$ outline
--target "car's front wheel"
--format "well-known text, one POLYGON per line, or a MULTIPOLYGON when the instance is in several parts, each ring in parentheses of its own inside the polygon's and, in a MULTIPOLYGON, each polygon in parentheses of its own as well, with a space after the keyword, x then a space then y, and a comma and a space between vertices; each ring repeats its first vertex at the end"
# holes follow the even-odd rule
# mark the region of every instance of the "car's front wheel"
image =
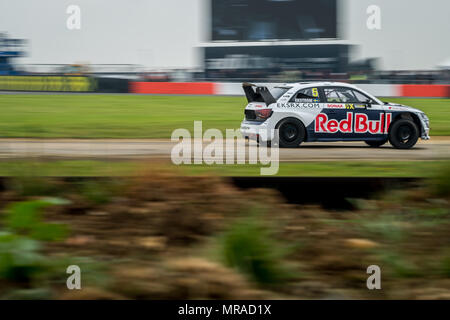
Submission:
POLYGON ((305 132, 305 128, 303 124, 300 120, 293 118, 287 118, 278 123, 277 128, 279 131, 279 146, 282 148, 293 148, 297 147, 304 141, 306 133, 305 132))
POLYGON ((413 147, 416 143, 419 137, 419 131, 416 124, 412 121, 407 119, 399 119, 392 124, 389 130, 389 141, 395 148, 402 149, 408 149, 413 147))
POLYGON ((381 146, 385 144, 388 140, 389 139, 386 139, 382 140, 368 140, 364 142, 371 147, 376 148, 381 146))

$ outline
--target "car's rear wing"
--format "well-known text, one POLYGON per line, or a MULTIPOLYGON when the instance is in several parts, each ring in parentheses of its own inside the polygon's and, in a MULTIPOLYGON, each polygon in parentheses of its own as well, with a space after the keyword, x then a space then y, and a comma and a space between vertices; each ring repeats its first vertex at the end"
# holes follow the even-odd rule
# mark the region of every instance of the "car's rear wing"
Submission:
POLYGON ((254 102, 263 102, 267 105, 274 103, 288 90, 292 87, 288 86, 274 86, 272 85, 270 90, 267 86, 262 86, 250 83, 244 82, 242 86, 246 96, 249 103, 254 102))
POLYGON ((249 103, 254 102, 263 102, 267 105, 271 104, 276 102, 275 98, 272 95, 267 87, 263 86, 258 86, 254 84, 248 83, 243 83, 242 85, 246 96, 249 103))

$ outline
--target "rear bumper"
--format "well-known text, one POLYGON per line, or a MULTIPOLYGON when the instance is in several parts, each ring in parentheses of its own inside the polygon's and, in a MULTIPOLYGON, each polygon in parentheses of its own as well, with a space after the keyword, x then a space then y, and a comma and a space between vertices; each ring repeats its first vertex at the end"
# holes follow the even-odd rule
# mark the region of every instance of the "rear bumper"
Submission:
POLYGON ((267 121, 263 122, 250 121, 244 120, 241 124, 240 131, 243 137, 248 138, 252 140, 267 141, 271 141, 273 138, 273 130, 268 129, 268 125, 267 121))

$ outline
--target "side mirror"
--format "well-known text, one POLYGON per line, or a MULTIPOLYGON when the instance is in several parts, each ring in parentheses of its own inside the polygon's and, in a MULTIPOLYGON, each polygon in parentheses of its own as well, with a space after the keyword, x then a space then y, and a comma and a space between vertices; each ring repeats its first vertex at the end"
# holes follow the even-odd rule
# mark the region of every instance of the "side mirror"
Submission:
POLYGON ((372 106, 372 101, 371 100, 367 100, 366 99, 365 104, 367 108, 371 108, 372 106))

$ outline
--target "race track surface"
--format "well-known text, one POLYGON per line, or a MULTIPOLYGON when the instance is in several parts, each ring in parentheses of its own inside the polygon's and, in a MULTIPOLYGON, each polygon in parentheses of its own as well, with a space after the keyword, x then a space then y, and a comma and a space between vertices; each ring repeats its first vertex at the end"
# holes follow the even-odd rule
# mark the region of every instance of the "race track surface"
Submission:
MULTIPOLYGON (((88 158, 111 159, 136 159, 143 158, 170 159, 172 149, 177 143, 169 140, 151 139, 146 140, 140 139, 130 139, 124 140, 108 139, 83 140, 79 139, 0 139, 0 159, 37 157, 48 158, 58 158, 79 159, 88 158)), ((428 141, 419 141, 415 147, 409 150, 398 150, 387 144, 379 148, 370 148, 363 142, 303 143, 300 148, 292 149, 280 149, 280 161, 304 161, 355 160, 433 160, 450 158, 450 137, 434 137, 428 141)), ((257 146, 250 146, 243 140, 238 140, 237 144, 241 150, 239 154, 245 153, 247 157, 250 152, 257 152, 257 146)), ((224 148, 224 156, 232 149, 224 148)), ((205 142, 204 146, 210 144, 205 142)))

